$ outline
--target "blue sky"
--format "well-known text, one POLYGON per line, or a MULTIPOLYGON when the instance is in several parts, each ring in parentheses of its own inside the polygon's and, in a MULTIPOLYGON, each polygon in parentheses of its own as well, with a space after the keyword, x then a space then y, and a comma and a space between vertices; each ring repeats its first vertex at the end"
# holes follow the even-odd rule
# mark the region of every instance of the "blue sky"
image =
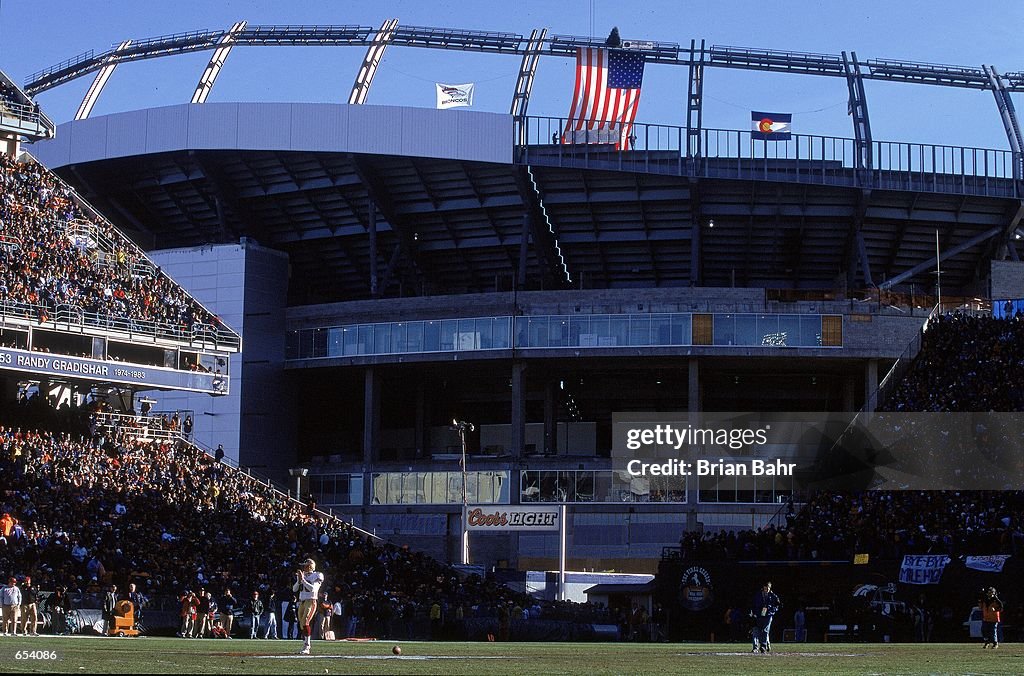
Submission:
MULTIPOLYGON (((385 18, 398 17, 403 24, 514 32, 527 36, 532 28, 546 27, 554 34, 605 36, 616 25, 623 37, 687 44, 693 38, 713 44, 809 52, 856 51, 860 59, 881 58, 964 65, 993 64, 1002 72, 1024 71, 1024 54, 1017 35, 1024 24, 1024 2, 1000 0, 979 2, 863 0, 853 3, 828 0, 779 3, 687 0, 625 3, 611 0, 420 2, 398 0, 289 2, 90 0, 0 0, 0 68, 19 83, 36 71, 91 49, 102 51, 126 38, 141 38, 200 29, 225 28, 241 18, 252 24, 357 24, 377 27, 385 18)), ((991 92, 868 81, 867 96, 875 139, 1004 148, 1008 146, 991 92)), ((750 109, 793 112, 795 132, 848 137, 853 133, 846 109, 846 88, 843 79, 708 69, 705 81, 704 125, 708 128, 747 129, 750 109)), ((238 47, 233 51, 209 101, 346 101, 365 48, 238 47)), ((366 103, 433 107, 433 82, 477 82, 476 110, 508 113, 519 57, 393 47, 387 53, 366 103)), ((188 101, 210 53, 201 52, 120 65, 92 115, 188 101)), ((648 64, 637 120, 641 122, 685 125, 686 68, 648 64)), ((574 61, 547 56, 541 59, 529 112, 535 115, 566 116, 572 91, 574 61)), ((92 75, 41 94, 38 102, 58 122, 71 119, 92 75)), ((1024 115, 1024 101, 1014 99, 1024 115)))

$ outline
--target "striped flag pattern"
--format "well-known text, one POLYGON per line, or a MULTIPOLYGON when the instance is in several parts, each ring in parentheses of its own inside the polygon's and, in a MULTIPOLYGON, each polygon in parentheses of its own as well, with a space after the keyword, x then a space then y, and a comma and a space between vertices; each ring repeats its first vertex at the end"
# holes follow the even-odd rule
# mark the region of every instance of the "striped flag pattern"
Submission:
POLYGON ((644 66, 644 55, 637 51, 602 48, 578 48, 575 88, 568 121, 561 140, 564 144, 587 143, 614 144, 617 150, 629 149, 629 140, 639 104, 644 66))

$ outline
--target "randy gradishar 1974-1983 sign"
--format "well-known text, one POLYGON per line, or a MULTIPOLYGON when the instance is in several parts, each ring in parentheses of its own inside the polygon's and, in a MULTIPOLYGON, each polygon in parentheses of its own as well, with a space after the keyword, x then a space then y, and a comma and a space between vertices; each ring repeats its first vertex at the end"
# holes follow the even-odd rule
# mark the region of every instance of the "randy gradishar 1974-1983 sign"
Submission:
POLYGON ((475 531, 540 530, 559 530, 559 506, 491 506, 468 506, 467 518, 468 530, 475 531))

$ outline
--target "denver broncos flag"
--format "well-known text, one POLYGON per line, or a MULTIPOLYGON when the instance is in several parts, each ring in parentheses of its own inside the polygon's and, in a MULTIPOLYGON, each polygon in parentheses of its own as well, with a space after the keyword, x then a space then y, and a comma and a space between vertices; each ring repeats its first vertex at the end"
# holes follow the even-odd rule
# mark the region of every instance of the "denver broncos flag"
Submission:
POLYGON ((640 52, 630 50, 599 48, 578 48, 576 78, 572 104, 568 120, 561 143, 570 144, 593 143, 614 144, 617 150, 629 149, 631 145, 630 138, 639 103, 645 62, 644 55, 640 52))
POLYGON ((751 111, 751 135, 753 139, 769 141, 790 141, 791 133, 792 114, 786 113, 773 113, 757 111, 751 111))

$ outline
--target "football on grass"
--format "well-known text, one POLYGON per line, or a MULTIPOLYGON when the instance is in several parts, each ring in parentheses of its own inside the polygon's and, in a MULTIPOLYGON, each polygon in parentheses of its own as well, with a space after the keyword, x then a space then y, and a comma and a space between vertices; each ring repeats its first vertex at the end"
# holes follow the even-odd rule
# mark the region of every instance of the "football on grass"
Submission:
POLYGON ((392 653, 395 655, 401 655, 402 651, 400 647, 400 646, 395 645, 392 649, 392 653))

